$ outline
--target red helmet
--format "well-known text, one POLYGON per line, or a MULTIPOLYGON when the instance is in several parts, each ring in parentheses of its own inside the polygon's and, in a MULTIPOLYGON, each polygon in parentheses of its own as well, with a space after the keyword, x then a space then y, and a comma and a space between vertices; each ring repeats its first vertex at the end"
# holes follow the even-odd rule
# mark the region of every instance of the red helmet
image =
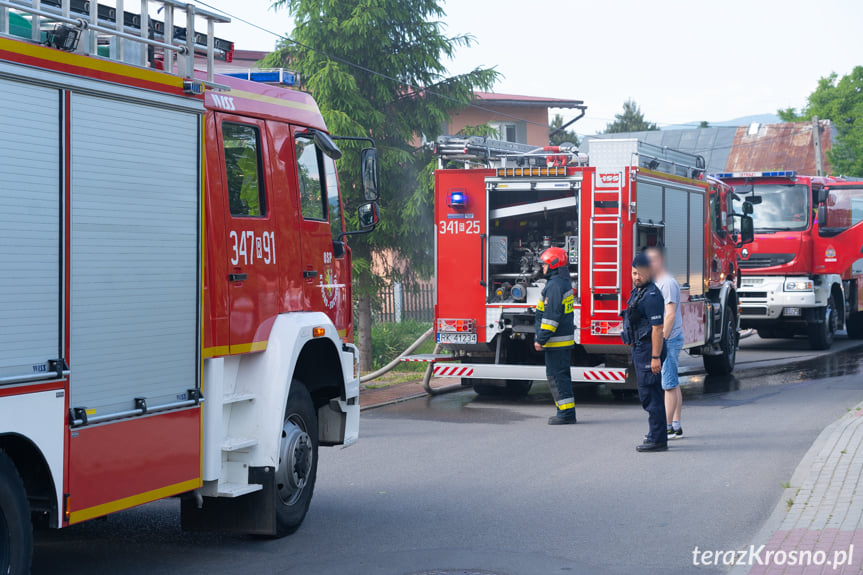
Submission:
POLYGON ((557 247, 550 247, 541 254, 540 258, 543 263, 549 266, 549 269, 556 269, 564 266, 568 264, 568 257, 566 252, 563 248, 557 247))

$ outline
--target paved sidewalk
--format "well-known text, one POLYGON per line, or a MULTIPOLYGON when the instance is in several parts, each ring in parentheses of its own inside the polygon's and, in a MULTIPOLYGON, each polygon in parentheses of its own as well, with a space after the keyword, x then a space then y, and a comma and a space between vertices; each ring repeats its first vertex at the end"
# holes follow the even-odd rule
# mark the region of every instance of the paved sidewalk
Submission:
POLYGON ((863 485, 858 489, 863 472, 863 402, 825 429, 802 460, 784 493, 781 501, 756 540, 754 547, 756 551, 764 544, 763 550, 758 555, 765 564, 753 560, 751 555, 745 559, 746 564, 732 569, 731 575, 799 575, 863 573, 863 485))

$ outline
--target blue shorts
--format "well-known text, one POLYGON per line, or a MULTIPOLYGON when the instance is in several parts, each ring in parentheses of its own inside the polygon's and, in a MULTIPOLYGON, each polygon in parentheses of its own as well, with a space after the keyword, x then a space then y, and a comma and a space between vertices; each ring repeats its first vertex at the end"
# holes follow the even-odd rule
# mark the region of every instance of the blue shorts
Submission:
POLYGON ((668 352, 667 357, 662 366, 662 388, 665 390, 671 390, 679 386, 678 371, 679 357, 684 343, 684 339, 682 333, 667 340, 667 348, 668 352))

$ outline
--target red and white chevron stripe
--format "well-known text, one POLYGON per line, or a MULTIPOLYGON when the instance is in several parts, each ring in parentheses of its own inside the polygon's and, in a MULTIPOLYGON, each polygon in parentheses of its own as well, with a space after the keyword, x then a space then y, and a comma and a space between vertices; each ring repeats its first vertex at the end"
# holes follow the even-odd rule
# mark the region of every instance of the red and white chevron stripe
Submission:
POLYGON ((626 377, 626 370, 584 370, 584 376, 585 380, 592 381, 597 381, 601 382, 606 381, 625 381, 626 377))
POLYGON ((474 373, 474 369, 457 365, 454 366, 450 365, 435 365, 433 372, 435 376, 442 377, 469 377, 474 373))

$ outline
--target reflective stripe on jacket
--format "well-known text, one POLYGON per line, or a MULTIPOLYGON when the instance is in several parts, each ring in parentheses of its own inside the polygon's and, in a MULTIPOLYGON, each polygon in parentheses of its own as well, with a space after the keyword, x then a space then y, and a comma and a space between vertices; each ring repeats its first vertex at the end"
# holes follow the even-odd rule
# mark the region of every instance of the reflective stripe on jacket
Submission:
POLYGON ((535 322, 536 340, 543 348, 551 348, 572 347, 574 343, 574 296, 568 267, 564 266, 550 276, 536 307, 536 317, 535 322))

